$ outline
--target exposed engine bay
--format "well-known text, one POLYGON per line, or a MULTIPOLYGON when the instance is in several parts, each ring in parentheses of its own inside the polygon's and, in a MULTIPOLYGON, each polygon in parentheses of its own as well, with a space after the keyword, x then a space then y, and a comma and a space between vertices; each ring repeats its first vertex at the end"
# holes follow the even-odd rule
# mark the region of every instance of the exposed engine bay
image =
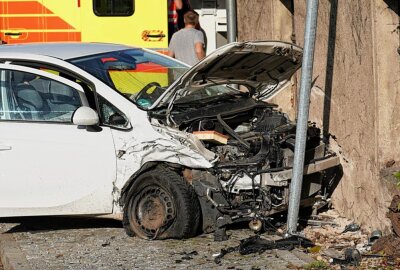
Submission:
MULTIPOLYGON (((170 116, 173 125, 181 130, 197 135, 207 148, 216 154, 219 158, 218 163, 211 169, 206 171, 189 169, 184 173, 185 178, 192 183, 200 199, 203 213, 203 230, 208 231, 216 230, 234 222, 250 220, 255 230, 259 230, 260 226, 268 221, 268 216, 287 209, 291 171, 293 164, 296 125, 283 113, 277 110, 277 105, 271 104, 238 94, 229 98, 215 98, 204 102, 188 103, 176 104, 170 116)), ((308 130, 306 149, 305 165, 312 163, 313 165, 308 167, 303 186, 302 200, 304 204, 314 205, 316 195, 324 200, 326 194, 322 190, 323 170, 338 164, 336 157, 330 162, 321 166, 316 165, 320 161, 333 156, 326 149, 325 144, 321 142, 320 129, 310 123, 308 130)), ((161 122, 163 118, 157 117, 161 122)))

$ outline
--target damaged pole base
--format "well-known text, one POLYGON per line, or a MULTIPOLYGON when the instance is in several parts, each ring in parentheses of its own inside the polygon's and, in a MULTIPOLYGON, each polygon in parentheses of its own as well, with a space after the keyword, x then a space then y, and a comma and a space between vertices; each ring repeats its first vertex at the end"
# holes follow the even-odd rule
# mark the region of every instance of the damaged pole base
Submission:
POLYGON ((303 237, 301 236, 300 236, 299 232, 295 231, 297 232, 292 232, 286 231, 283 236, 283 240, 284 239, 292 238, 291 239, 298 237, 303 237))
POLYGON ((224 227, 220 227, 222 228, 216 228, 215 232, 214 233, 214 241, 219 242, 228 240, 228 235, 226 233, 226 228, 224 227))

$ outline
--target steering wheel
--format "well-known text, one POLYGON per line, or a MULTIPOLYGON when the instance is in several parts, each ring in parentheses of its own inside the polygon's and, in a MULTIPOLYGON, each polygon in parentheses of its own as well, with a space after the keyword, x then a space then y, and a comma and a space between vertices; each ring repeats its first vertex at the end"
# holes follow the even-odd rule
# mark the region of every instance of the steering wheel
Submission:
POLYGON ((144 98, 141 96, 144 96, 146 94, 147 90, 153 87, 161 87, 161 85, 157 82, 151 82, 149 83, 142 88, 135 97, 134 100, 135 101, 137 102, 139 99, 144 98))

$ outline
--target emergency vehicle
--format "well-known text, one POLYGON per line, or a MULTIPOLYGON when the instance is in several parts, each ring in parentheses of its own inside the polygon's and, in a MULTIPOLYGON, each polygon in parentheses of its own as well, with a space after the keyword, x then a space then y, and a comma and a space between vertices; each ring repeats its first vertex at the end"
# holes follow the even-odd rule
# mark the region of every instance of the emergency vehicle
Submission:
MULTIPOLYGON (((9 44, 18 43, 45 42, 70 41, 95 42, 109 42, 162 50, 168 48, 168 13, 167 0, 0 0, 0 42, 9 44)), ((190 5, 200 14, 200 22, 207 36, 207 54, 225 43, 224 38, 226 30, 226 13, 224 7, 224 0, 190 0, 190 5)))

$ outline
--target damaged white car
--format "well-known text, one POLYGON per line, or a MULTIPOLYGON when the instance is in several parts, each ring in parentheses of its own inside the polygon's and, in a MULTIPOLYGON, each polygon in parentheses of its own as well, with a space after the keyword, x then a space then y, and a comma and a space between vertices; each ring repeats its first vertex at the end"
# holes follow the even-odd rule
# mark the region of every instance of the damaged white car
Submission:
MULTIPOLYGON (((0 45, 0 216, 87 215, 120 217, 128 234, 148 239, 185 238, 204 232, 216 231, 216 239, 223 240, 225 225, 248 220, 257 231, 272 214, 287 210, 296 125, 272 104, 262 101, 272 96, 287 83, 301 65, 302 49, 294 45, 282 42, 247 42, 230 44, 221 48, 190 69, 184 64, 149 50, 110 44, 56 43, 52 44, 0 45)), ((322 143, 320 129, 310 124, 308 132, 302 205, 312 206, 315 202, 327 199, 325 171, 338 165, 340 160, 322 143)))

